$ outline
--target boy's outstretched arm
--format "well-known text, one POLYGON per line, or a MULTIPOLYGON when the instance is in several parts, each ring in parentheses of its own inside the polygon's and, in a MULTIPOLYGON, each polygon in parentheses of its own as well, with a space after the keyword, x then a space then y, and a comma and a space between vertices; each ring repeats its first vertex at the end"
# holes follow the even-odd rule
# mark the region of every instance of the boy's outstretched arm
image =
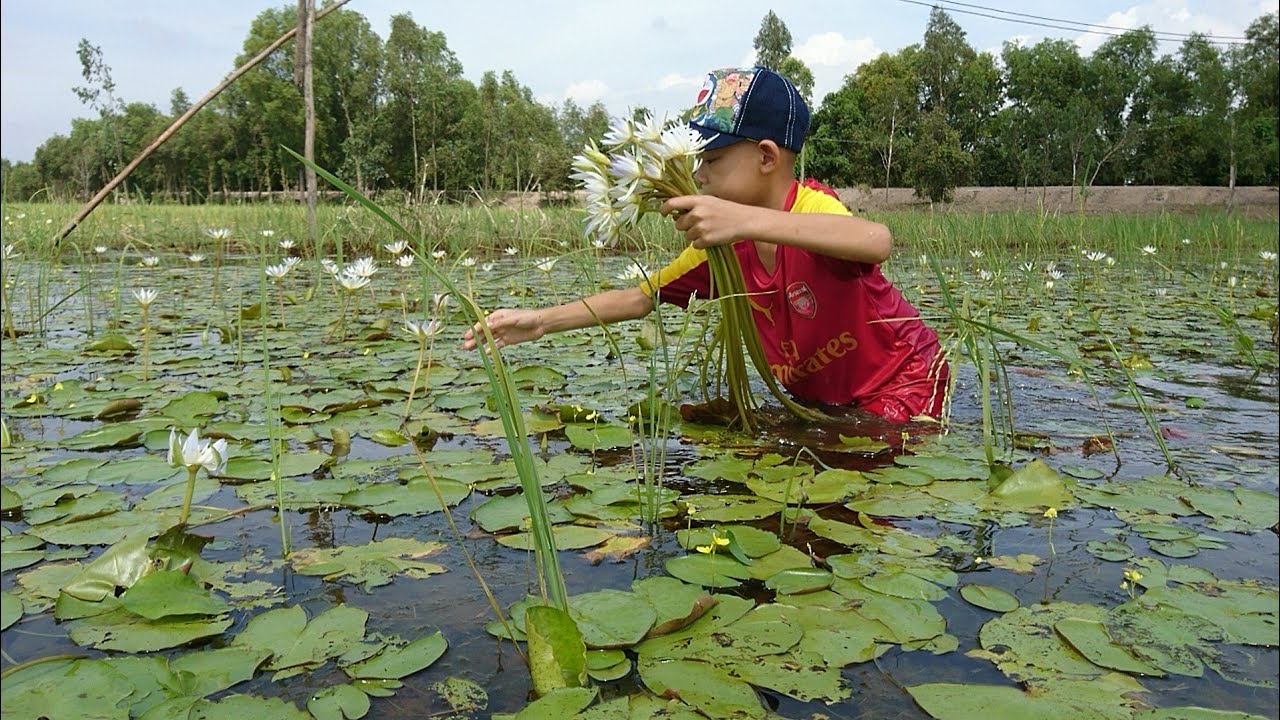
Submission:
POLYGON ((672 198, 664 202, 660 210, 665 215, 676 213, 675 225, 693 246, 700 249, 733 242, 744 238, 781 245, 789 245, 831 257, 873 264, 881 263, 889 257, 893 236, 884 224, 849 215, 818 213, 795 213, 763 207, 741 204, 707 195, 692 195, 672 198))
MULTIPOLYGON (((498 347, 508 346, 539 338, 547 334, 643 317, 653 309, 653 300, 636 287, 608 291, 560 305, 545 308, 523 309, 504 308, 489 313, 484 320, 498 347)), ((463 349, 471 350, 484 343, 483 328, 477 323, 463 334, 463 349)))

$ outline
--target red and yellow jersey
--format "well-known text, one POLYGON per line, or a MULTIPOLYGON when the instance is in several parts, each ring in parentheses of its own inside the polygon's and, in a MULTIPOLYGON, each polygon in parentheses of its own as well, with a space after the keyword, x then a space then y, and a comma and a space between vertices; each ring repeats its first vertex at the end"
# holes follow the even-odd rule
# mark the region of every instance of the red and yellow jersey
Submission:
MULTIPOLYGON (((753 307, 753 319, 774 376, 799 400, 818 403, 853 404, 878 410, 881 394, 914 398, 906 402, 908 414, 936 414, 938 403, 935 390, 940 364, 935 361, 939 348, 937 335, 921 321, 917 312, 882 274, 877 265, 842 260, 781 244, 776 247, 774 272, 765 272, 752 241, 741 241, 733 246, 742 270, 745 287, 753 307)), ((662 301, 686 307, 691 297, 711 298, 706 252, 689 247, 640 288, 649 296, 662 301)), ((829 189, 813 180, 793 184, 784 208, 790 212, 851 214, 829 189)))

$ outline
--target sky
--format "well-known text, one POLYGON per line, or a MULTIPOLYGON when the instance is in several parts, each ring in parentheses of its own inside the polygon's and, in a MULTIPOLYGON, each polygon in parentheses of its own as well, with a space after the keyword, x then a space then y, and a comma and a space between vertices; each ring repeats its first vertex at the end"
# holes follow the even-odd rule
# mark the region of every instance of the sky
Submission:
MULTIPOLYGON (((486 71, 509 71, 543 103, 558 106, 570 98, 583 108, 599 100, 616 116, 638 106, 676 114, 690 105, 707 71, 723 67, 749 65, 754 61, 753 40, 769 10, 774 10, 793 36, 792 53, 813 70, 815 106, 863 62, 921 41, 931 12, 928 0, 804 0, 789 5, 751 0, 647 0, 638 3, 609 0, 351 0, 344 9, 362 14, 384 40, 394 14, 410 14, 418 25, 443 34, 470 81, 477 82, 486 71)), ((0 4, 0 156, 13 162, 30 161, 37 147, 53 135, 69 135, 73 118, 95 117, 95 111, 80 102, 72 88, 86 85, 75 49, 82 38, 100 48, 122 101, 148 103, 167 113, 172 90, 181 87, 191 100, 199 99, 230 74, 254 18, 267 9, 297 6, 290 0, 219 0, 213 3, 196 0, 3 0, 0 4)), ((1070 39, 1087 55, 1110 35, 1147 24, 1160 35, 1159 54, 1176 54, 1181 36, 1197 31, 1228 42, 1241 38, 1250 22, 1277 9, 1277 0, 1144 0, 1137 2, 1086 0, 977 0, 939 3, 962 28, 974 49, 998 54, 1005 41, 1032 45, 1045 38, 1070 39)))

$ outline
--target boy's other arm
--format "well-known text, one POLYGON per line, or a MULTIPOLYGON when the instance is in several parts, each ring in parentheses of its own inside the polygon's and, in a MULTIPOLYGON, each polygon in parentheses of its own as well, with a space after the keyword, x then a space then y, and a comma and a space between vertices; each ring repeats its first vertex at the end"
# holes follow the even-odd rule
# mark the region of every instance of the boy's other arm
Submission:
MULTIPOLYGON (((608 291, 560 305, 545 308, 525 309, 500 309, 486 315, 485 322, 498 347, 502 347, 540 338, 549 333, 559 332, 643 317, 653 309, 653 300, 637 287, 608 291)), ((463 335, 463 349, 472 350, 484 342, 483 328, 477 323, 463 335)))
POLYGON ((888 258, 892 247, 892 236, 886 225, 850 215, 821 213, 795 213, 763 207, 739 204, 710 196, 701 195, 673 198, 666 201, 660 210, 665 214, 681 211, 674 224, 695 247, 704 249, 711 246, 732 243, 744 238, 781 245, 788 245, 831 257, 871 264, 879 264, 888 258))

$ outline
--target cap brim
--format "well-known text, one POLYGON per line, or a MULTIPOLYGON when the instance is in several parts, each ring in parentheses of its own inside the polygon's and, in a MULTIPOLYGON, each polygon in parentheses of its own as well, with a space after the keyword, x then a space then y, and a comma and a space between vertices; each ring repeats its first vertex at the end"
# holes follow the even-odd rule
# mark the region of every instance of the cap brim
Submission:
POLYGON ((710 137, 710 141, 703 147, 703 150, 713 150, 724 147, 748 138, 705 128, 695 124, 690 124, 690 127, 697 132, 704 140, 710 137))

